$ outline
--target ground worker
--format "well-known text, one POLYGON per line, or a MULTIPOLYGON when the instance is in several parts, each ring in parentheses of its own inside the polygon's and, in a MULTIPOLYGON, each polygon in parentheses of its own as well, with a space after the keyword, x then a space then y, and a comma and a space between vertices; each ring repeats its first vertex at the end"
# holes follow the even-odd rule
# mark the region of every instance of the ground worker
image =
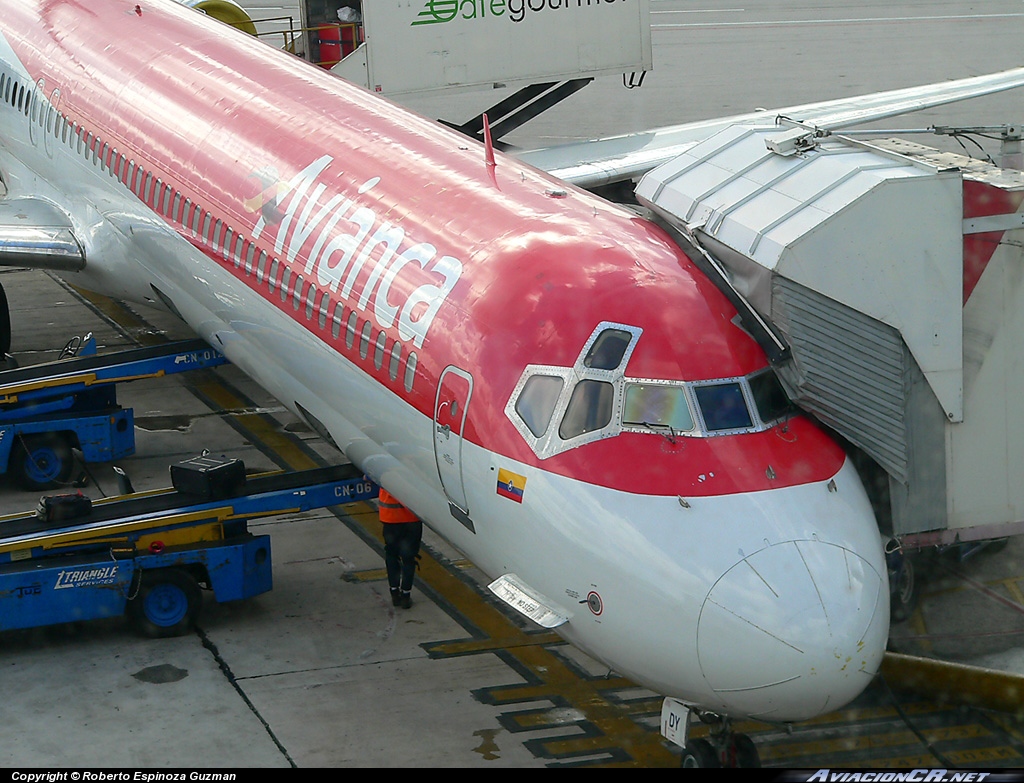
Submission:
POLYGON ((385 561, 393 606, 407 609, 411 607, 411 592, 422 535, 422 523, 418 517, 385 490, 381 488, 379 492, 379 518, 382 523, 385 548, 385 561))

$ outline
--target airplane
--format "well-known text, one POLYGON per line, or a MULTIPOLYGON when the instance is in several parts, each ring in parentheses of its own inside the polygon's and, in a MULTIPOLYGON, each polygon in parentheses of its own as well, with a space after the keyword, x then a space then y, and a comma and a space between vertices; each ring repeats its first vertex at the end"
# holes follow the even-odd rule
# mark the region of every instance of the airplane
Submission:
MULTIPOLYGON (((606 159, 587 161, 548 150, 536 158, 560 178, 414 114, 170 0, 0 0, 0 264, 53 269, 81 288, 165 309, 179 317, 493 578, 494 593, 609 667, 715 726, 712 739, 684 741, 685 766, 758 766, 757 748, 731 725, 738 717, 789 723, 836 710, 858 696, 878 672, 889 632, 889 592, 882 540, 858 473, 836 441, 786 400, 764 349, 727 298, 662 227, 579 187, 609 180, 610 160, 628 178, 743 116, 670 129, 639 150, 620 138, 600 148, 606 159)), ((838 126, 1024 85, 1024 70, 994 76, 781 110, 789 116, 838 126)))

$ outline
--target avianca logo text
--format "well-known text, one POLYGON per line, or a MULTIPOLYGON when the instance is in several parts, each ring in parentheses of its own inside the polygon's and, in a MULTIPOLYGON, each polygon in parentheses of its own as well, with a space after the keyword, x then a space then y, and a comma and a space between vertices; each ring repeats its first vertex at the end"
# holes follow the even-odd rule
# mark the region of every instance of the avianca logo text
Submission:
POLYGON ((513 22, 522 22, 528 12, 536 13, 586 7, 598 7, 630 0, 427 0, 424 8, 418 15, 412 26, 442 23, 449 22, 457 18, 470 20, 475 19, 494 18, 506 16, 513 22))
MULTIPOLYGON (((354 199, 338 193, 322 201, 328 186, 317 180, 334 159, 325 155, 311 163, 288 182, 275 188, 272 199, 252 201, 261 214, 253 230, 253 238, 259 238, 269 227, 276 230, 274 249, 290 263, 304 258, 304 275, 315 275, 321 288, 327 288, 348 300, 355 298, 358 309, 372 313, 379 326, 390 328, 396 324, 401 339, 422 346, 433 319, 461 276, 463 264, 450 255, 437 258, 437 249, 429 243, 408 241, 403 228, 381 220, 371 207, 358 205, 354 199), (394 297, 405 300, 393 304, 394 297), (400 284, 394 285, 401 274, 400 284)), ((377 176, 358 187, 358 195, 366 195, 381 181, 377 176)))

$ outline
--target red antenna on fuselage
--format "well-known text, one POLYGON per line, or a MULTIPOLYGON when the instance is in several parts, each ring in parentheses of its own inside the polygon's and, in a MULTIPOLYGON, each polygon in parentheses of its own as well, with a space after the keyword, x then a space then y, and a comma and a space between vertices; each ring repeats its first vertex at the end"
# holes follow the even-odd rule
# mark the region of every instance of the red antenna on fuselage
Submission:
POLYGON ((492 176, 496 165, 494 154, 494 148, 487 113, 482 114, 485 154, 485 163, 492 176))

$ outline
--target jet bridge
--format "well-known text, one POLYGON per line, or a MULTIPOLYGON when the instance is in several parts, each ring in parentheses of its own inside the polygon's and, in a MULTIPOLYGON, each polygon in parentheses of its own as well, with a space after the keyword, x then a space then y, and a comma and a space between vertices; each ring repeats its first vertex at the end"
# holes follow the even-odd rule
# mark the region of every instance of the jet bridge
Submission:
POLYGON ((1024 531, 1024 394, 1024 350, 1018 337, 1024 330, 1024 174, 897 140, 865 142, 838 136, 822 136, 798 127, 733 125, 644 176, 637 189, 638 199, 657 213, 748 317, 743 324, 764 323, 764 332, 746 327, 763 342, 791 398, 871 458, 868 469, 882 479, 873 499, 883 523, 910 545, 996 537, 1024 531))

